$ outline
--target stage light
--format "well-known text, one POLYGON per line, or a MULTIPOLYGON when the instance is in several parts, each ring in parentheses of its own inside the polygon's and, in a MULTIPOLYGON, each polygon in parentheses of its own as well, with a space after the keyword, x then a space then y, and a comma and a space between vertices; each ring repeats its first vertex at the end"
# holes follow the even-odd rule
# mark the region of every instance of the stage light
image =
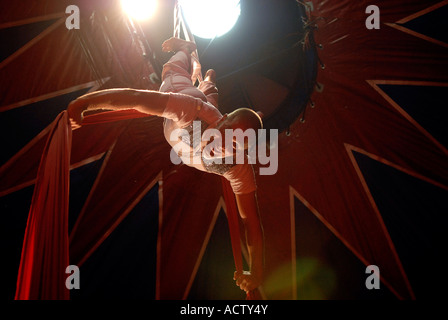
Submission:
POLYGON ((139 21, 149 19, 154 13, 156 9, 157 5, 157 0, 121 0, 121 4, 122 8, 130 17, 139 21))
POLYGON ((181 6, 184 14, 185 19, 191 30, 195 36, 208 39, 221 36, 230 31, 236 23, 240 15, 240 0, 178 0, 181 6))

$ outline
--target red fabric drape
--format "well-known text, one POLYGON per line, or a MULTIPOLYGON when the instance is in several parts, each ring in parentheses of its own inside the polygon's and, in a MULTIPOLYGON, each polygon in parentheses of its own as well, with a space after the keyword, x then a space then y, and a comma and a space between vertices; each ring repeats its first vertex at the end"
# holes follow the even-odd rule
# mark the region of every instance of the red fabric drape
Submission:
MULTIPOLYGON (((230 185, 229 181, 222 177, 222 185, 224 198, 226 206, 226 210, 229 228, 232 247, 233 254, 234 258, 236 271, 243 272, 243 264, 241 247, 240 234, 239 222, 238 217, 238 209, 236 204, 235 197, 230 185)), ((257 290, 253 290, 248 292, 246 296, 246 300, 253 300, 260 299, 260 297, 257 290)))
MULTIPOLYGON (((68 209, 69 201, 69 180, 72 132, 67 112, 63 111, 57 117, 51 125, 38 170, 33 196, 26 227, 17 281, 15 300, 30 300, 41 299, 50 300, 70 298, 69 291, 64 284, 68 275, 64 272, 69 263, 68 209)), ((124 111, 122 112, 106 112, 89 116, 85 120, 86 124, 96 124, 149 116, 136 112, 124 111)))
POLYGON ((70 154, 72 133, 66 110, 58 115, 53 124, 49 134, 38 171, 37 179, 28 218, 23 245, 22 253, 17 282, 16 299, 69 299, 69 292, 65 285, 65 268, 69 265, 68 244, 68 219, 70 154))

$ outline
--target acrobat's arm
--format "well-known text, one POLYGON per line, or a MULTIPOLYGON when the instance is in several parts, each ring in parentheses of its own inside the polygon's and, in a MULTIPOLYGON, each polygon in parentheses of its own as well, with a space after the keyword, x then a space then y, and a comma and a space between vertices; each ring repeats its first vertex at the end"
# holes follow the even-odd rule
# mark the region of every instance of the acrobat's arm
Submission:
POLYGON ((209 123, 216 120, 215 111, 217 109, 197 98, 182 94, 174 93, 166 93, 150 90, 141 90, 124 88, 101 90, 84 95, 71 102, 68 107, 69 116, 75 124, 81 125, 83 118, 83 112, 93 110, 117 110, 134 109, 140 112, 148 114, 167 118, 184 123, 192 121, 197 117, 209 123))
POLYGON ((264 245, 262 224, 261 224, 255 191, 245 194, 236 194, 236 198, 239 212, 243 222, 246 232, 246 238, 250 259, 249 263, 250 265, 250 272, 244 272, 242 275, 235 271, 234 279, 239 287, 246 292, 253 290, 261 284, 263 277, 263 249, 264 245))

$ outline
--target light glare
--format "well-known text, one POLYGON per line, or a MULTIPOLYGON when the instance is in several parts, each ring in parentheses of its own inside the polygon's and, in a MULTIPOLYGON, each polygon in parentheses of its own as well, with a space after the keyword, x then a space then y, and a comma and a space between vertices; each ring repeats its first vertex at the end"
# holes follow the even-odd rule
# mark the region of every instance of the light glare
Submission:
POLYGON ((231 30, 236 23, 240 15, 240 0, 178 0, 181 6, 187 23, 195 36, 208 39, 221 36, 231 30))
POLYGON ((132 18, 140 21, 148 19, 153 15, 156 9, 157 4, 157 0, 121 0, 121 4, 124 11, 128 15, 132 18))

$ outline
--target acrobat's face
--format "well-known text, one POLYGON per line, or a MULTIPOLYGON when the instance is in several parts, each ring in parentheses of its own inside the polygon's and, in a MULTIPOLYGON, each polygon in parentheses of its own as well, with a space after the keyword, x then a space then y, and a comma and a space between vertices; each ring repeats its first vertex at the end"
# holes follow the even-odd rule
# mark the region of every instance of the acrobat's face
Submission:
POLYGON ((224 114, 222 118, 214 124, 212 125, 204 132, 203 137, 204 140, 208 141, 204 149, 206 152, 204 153, 206 158, 221 158, 230 157, 234 155, 239 149, 244 149, 239 146, 238 142, 234 133, 234 126, 233 119, 224 114))

